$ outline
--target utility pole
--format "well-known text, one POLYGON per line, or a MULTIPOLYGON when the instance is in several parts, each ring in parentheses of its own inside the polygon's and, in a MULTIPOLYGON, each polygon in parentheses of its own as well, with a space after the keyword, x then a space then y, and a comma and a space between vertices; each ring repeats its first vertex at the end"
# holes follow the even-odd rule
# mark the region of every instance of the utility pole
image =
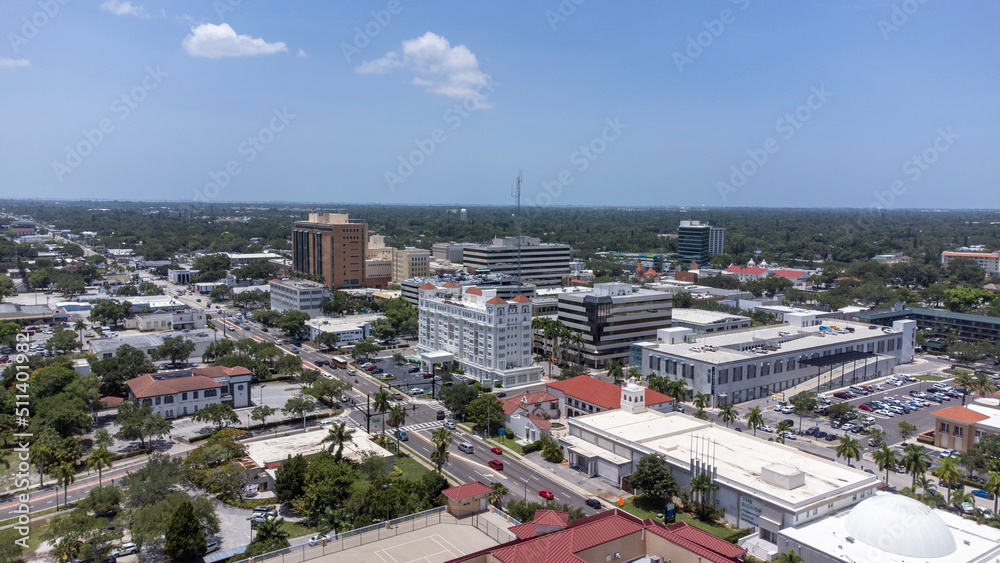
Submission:
POLYGON ((520 170, 514 188, 514 196, 516 200, 515 213, 515 223, 517 240, 516 241, 516 259, 517 263, 516 278, 516 283, 519 289, 521 285, 522 270, 521 247, 522 243, 521 224, 521 207, 520 203, 521 193, 522 173, 520 170))
POLYGON ((371 418, 370 409, 370 396, 366 393, 366 412, 365 416, 366 420, 367 433, 370 435, 371 431, 370 430, 370 422, 371 418))

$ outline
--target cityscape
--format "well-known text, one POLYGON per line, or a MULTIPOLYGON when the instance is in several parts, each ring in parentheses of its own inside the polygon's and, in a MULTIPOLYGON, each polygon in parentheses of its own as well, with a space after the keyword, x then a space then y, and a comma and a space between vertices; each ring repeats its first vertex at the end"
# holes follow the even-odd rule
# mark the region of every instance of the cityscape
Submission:
POLYGON ((739 1, 617 4, 568 0, 527 6, 449 2, 295 3, 15 0, 5 11, 7 45, 0 53, 7 129, 0 155, 0 563, 266 562, 487 563, 577 562, 666 563, 984 563, 1000 560, 1000 214, 997 202, 997 35, 990 26, 999 8, 981 0, 956 6, 923 0, 795 3, 739 1))

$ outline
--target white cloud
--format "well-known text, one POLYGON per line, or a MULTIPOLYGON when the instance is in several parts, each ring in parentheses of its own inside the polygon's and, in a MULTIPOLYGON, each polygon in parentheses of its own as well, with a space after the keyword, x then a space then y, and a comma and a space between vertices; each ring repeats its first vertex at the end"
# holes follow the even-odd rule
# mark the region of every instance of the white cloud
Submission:
POLYGON ((300 48, 297 53, 297 56, 302 58, 306 58, 307 56, 306 52, 302 49, 300 48))
POLYGON ((355 69, 357 73, 364 74, 376 73, 381 74, 389 73, 398 68, 405 68, 414 74, 412 82, 432 92, 454 98, 469 101, 474 109, 485 109, 491 107, 482 88, 490 83, 490 77, 479 70, 477 58, 465 45, 451 46, 446 38, 427 31, 423 36, 402 42, 402 54, 396 51, 391 51, 381 58, 373 61, 365 61, 355 69))
POLYGON ((139 17, 149 17, 143 6, 133 5, 130 1, 126 0, 122 1, 118 0, 107 0, 100 5, 100 9, 111 13, 117 16, 129 15, 139 17))
POLYGON ((262 39, 252 37, 248 35, 238 35, 231 26, 225 23, 218 25, 207 23, 192 28, 191 34, 184 38, 182 44, 189 55, 197 57, 216 58, 261 55, 265 55, 288 51, 286 44, 282 42, 269 43, 262 39))
POLYGON ((16 59, 6 58, 0 57, 0 70, 5 69, 10 69, 22 67, 30 66, 30 61, 27 59, 16 59))

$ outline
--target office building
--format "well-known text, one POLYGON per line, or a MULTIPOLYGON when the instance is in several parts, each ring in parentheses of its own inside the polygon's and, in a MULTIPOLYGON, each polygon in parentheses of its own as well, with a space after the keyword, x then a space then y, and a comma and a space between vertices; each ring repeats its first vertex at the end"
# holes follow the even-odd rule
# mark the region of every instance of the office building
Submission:
POLYGON ((273 253, 224 253, 230 261, 230 268, 237 268, 248 265, 282 258, 281 255, 273 253))
POLYGON ((325 285, 331 289, 356 288, 365 286, 365 260, 368 235, 366 222, 361 219, 352 219, 346 214, 320 213, 310 213, 308 220, 293 222, 292 235, 292 252, 293 270, 300 272, 322 276, 325 285))
POLYGON ((250 385, 253 374, 246 368, 238 366, 232 367, 215 366, 206 368, 199 368, 142 375, 126 382, 129 389, 129 397, 152 407, 154 413, 158 413, 168 419, 191 415, 200 409, 213 404, 226 404, 234 408, 242 408, 250 405, 250 385))
POLYGON ((601 368, 616 358, 623 364, 628 362, 630 345, 634 342, 655 338, 657 329, 671 327, 672 294, 645 289, 625 283, 596 283, 591 291, 570 291, 559 293, 557 317, 568 329, 582 334, 584 342, 579 351, 572 351, 580 356, 580 364, 601 368))
POLYGON ((181 330, 203 329, 207 326, 205 312, 201 310, 181 310, 183 311, 137 314, 130 318, 125 319, 125 329, 133 328, 143 331, 158 331, 181 330))
POLYGON ((518 237, 495 238, 491 244, 464 247, 462 261, 467 271, 471 273, 500 273, 514 276, 518 275, 518 256, 520 252, 520 270, 521 278, 524 283, 532 283, 539 287, 561 286, 562 279, 569 275, 570 247, 566 245, 540 242, 539 238, 521 237, 520 250, 518 250, 518 237))
POLYGON ((190 284, 197 279, 200 270, 184 269, 170 269, 168 272, 168 279, 172 284, 185 286, 190 284))
POLYGON ((407 247, 404 249, 395 249, 392 256, 392 281, 395 283, 401 283, 405 280, 416 278, 422 278, 429 277, 430 273, 429 266, 431 256, 429 250, 407 247))
POLYGON ((942 266, 946 268, 953 259, 958 258, 967 258, 977 263, 984 271, 987 275, 994 276, 1000 274, 1000 252, 987 253, 985 252, 942 252, 941 255, 942 266))
POLYGON ((365 250, 365 260, 364 264, 365 278, 364 288, 386 289, 392 281, 393 265, 393 255, 394 249, 385 245, 385 239, 384 235, 371 234, 368 239, 368 243, 365 250))
POLYGON ((685 220, 680 222, 678 229, 678 235, 677 258, 683 262, 696 261, 699 266, 707 266, 712 255, 723 253, 724 243, 724 229, 713 227, 706 223, 694 220, 685 220))
POLYGON ((365 314, 361 315, 351 315, 343 317, 316 317, 306 321, 306 328, 309 333, 309 338, 314 341, 321 333, 331 333, 337 336, 337 346, 352 346, 362 339, 375 337, 371 326, 376 319, 382 316, 381 314, 365 314))
POLYGON ((294 310, 307 313, 312 317, 321 315, 320 304, 324 297, 330 297, 330 290, 323 284, 307 280, 290 280, 272 280, 269 285, 271 309, 283 312, 294 310))
POLYGON ((469 376, 491 386, 497 381, 507 387, 540 381, 542 369, 532 364, 531 351, 531 338, 532 304, 529 298, 519 295, 508 301, 496 295, 498 291, 449 282, 439 288, 427 282, 420 288, 419 309, 419 340, 418 351, 427 371, 435 363, 456 364, 469 376))
POLYGON ((623 390, 621 408, 567 419, 568 434, 557 438, 570 465, 579 465, 584 473, 630 490, 629 478, 643 457, 654 454, 662 455, 680 487, 688 487, 695 476, 706 474, 718 488, 709 493, 716 507, 724 510, 724 520, 731 525, 755 530, 755 536, 740 545, 751 543, 755 550, 771 555, 763 560, 772 560, 779 531, 789 526, 800 526, 851 506, 873 495, 882 484, 878 477, 788 445, 771 441, 680 413, 663 413, 635 406, 627 401, 627 392, 623 390))
POLYGON ((688 328, 697 334, 714 334, 734 330, 751 328, 752 320, 748 317, 720 312, 697 309, 676 308, 672 309, 672 326, 688 328))
POLYGON ((807 317, 803 326, 777 325, 713 335, 697 335, 691 329, 675 328, 658 331, 658 342, 636 342, 631 349, 631 365, 638 367, 643 375, 655 374, 670 379, 684 378, 688 385, 688 394, 703 393, 711 397, 713 406, 725 403, 738 403, 780 393, 786 397, 803 390, 815 391, 830 387, 832 382, 845 385, 891 374, 896 365, 912 362, 916 324, 910 320, 896 321, 891 328, 879 329, 844 321, 829 326, 812 324, 807 317))
POLYGON ((914 320, 920 330, 928 331, 934 336, 953 334, 960 340, 977 342, 986 338, 995 342, 1000 341, 1000 317, 996 317, 923 308, 912 308, 899 304, 889 310, 859 311, 852 316, 859 322, 882 326, 888 326, 899 320, 908 319, 914 320))
POLYGON ((476 246, 476 243, 460 242, 445 242, 443 243, 436 243, 432 245, 432 254, 434 259, 456 263, 461 263, 463 259, 463 249, 467 246, 476 246))

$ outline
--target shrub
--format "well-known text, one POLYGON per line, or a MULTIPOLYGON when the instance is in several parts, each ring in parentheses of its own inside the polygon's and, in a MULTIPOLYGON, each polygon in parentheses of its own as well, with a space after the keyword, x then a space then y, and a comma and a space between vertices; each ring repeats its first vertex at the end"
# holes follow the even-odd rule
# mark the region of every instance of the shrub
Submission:
POLYGON ((536 440, 536 441, 526 445, 522 447, 522 451, 525 455, 542 449, 542 444, 541 440, 536 440))

